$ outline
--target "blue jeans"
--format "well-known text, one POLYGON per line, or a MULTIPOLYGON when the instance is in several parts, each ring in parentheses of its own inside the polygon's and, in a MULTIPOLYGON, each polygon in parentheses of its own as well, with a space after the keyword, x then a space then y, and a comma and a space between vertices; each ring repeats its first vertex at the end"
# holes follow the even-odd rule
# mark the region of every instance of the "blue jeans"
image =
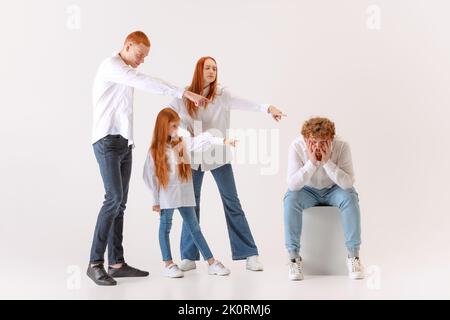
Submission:
MULTIPOLYGON (((227 164, 212 170, 210 170, 218 187, 222 201, 227 225, 233 260, 241 260, 254 255, 258 255, 258 251, 249 227, 247 220, 243 211, 238 197, 233 173, 231 164, 227 164)), ((188 230, 186 223, 183 223, 181 238, 181 255, 182 259, 199 260, 199 253, 188 230)), ((200 221, 200 203, 201 189, 204 173, 200 170, 192 170, 194 189, 196 204, 195 211, 198 221, 200 221)))
POLYGON ((346 189, 345 190, 336 185, 330 188, 317 189, 306 186, 298 191, 287 191, 284 197, 284 213, 285 235, 285 246, 289 253, 291 259, 299 257, 302 226, 302 214, 305 209, 321 205, 338 207, 341 212, 341 217, 346 243, 345 242, 350 257, 359 256, 359 250, 361 242, 360 212, 358 195, 354 188, 346 189))
MULTIPOLYGON (((204 259, 207 260, 213 258, 213 256, 207 243, 201 231, 195 212, 194 207, 182 207, 178 208, 183 220, 183 226, 185 223, 196 247, 199 249, 204 259)), ((172 260, 170 245, 170 237, 169 237, 172 224, 172 218, 175 209, 162 209, 160 213, 159 240, 163 261, 172 260)))
POLYGON ((104 201, 99 213, 95 229, 91 248, 90 259, 90 263, 103 263, 106 249, 108 247, 108 261, 110 265, 124 262, 122 242, 123 238, 123 218, 127 200, 129 184, 132 166, 132 148, 128 144, 128 140, 119 135, 109 135, 96 142, 93 146, 94 151, 99 167, 105 191, 104 201))

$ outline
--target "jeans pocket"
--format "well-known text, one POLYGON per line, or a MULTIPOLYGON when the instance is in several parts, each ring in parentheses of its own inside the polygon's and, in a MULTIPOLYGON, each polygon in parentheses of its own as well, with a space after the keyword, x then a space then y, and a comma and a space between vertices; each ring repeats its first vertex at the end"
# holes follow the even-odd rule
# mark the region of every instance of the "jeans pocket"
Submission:
POLYGON ((105 145, 110 146, 122 147, 127 145, 127 140, 120 135, 108 135, 103 138, 103 143, 104 141, 105 145))
POLYGON ((103 140, 106 141, 116 141, 121 140, 122 136, 120 135, 108 135, 104 137, 103 140))
POLYGON ((116 155, 121 156, 128 152, 128 144, 126 139, 119 135, 109 135, 105 137, 104 137, 102 141, 102 145, 104 154, 111 154, 111 153, 116 155))

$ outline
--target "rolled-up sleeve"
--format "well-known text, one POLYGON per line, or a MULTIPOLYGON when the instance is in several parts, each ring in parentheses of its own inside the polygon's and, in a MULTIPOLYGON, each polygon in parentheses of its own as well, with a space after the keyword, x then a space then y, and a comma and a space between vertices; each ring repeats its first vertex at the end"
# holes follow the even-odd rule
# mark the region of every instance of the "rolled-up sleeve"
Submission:
POLYGON ((292 191, 297 191, 304 187, 308 183, 315 172, 317 168, 310 160, 304 161, 304 160, 295 146, 295 144, 291 144, 289 149, 288 160, 287 181, 288 185, 288 189, 292 191))
POLYGON ((159 188, 154 165, 152 157, 150 151, 147 155, 147 158, 144 165, 143 176, 144 181, 145 185, 149 188, 152 194, 153 198, 153 205, 158 205, 160 204, 159 199, 159 188))
POLYGON ((350 149, 348 143, 344 142, 341 148, 337 163, 330 160, 326 163, 325 163, 323 167, 330 179, 343 189, 347 189, 352 188, 355 180, 354 177, 354 173, 352 161, 352 157, 350 149))

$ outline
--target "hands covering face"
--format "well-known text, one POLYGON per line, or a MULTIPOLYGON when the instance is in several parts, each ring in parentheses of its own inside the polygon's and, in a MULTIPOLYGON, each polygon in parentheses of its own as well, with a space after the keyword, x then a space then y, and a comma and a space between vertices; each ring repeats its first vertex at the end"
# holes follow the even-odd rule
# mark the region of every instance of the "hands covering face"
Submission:
POLYGON ((328 140, 320 146, 320 150, 322 155, 322 162, 324 163, 328 162, 329 159, 330 161, 331 155, 331 147, 332 143, 331 140, 328 140))
POLYGON ((308 159, 315 165, 317 165, 319 161, 326 163, 331 157, 331 151, 332 141, 330 140, 318 141, 312 138, 306 140, 307 145, 307 149, 308 159))

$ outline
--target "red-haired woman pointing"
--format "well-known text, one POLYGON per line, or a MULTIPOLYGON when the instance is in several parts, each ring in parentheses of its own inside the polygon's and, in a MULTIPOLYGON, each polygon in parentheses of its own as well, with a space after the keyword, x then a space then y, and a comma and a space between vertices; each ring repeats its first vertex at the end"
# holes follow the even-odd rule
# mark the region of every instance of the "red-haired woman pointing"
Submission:
MULTIPOLYGON (((202 57, 197 63, 191 85, 186 89, 209 99, 209 103, 200 108, 186 99, 174 99, 171 104, 172 108, 177 111, 181 118, 183 126, 195 136, 208 130, 215 130, 219 132, 225 137, 230 126, 230 110, 235 109, 260 112, 270 114, 274 120, 279 121, 283 115, 275 106, 260 104, 233 96, 228 90, 218 86, 217 79, 217 63, 213 57, 202 57)), ((223 146, 216 146, 195 157, 192 166, 193 179, 196 204, 196 213, 199 220, 200 214, 200 197, 202 181, 205 171, 211 171, 218 187, 223 204, 231 246, 233 260, 247 260, 247 270, 260 271, 264 269, 258 258, 258 251, 237 194, 232 168, 230 162, 228 149, 223 146)), ((185 224, 183 224, 181 240, 181 256, 183 260, 179 267, 186 271, 196 269, 195 260, 199 260, 199 253, 185 224)))

